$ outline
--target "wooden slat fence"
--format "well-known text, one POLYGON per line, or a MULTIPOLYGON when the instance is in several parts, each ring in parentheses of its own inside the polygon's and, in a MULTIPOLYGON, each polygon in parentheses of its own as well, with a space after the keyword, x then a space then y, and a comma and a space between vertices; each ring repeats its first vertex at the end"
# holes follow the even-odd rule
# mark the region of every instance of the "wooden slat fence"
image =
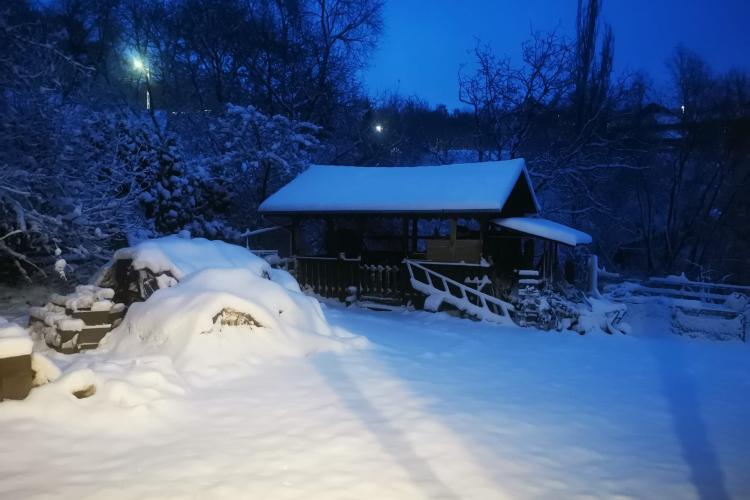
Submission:
MULTIPOLYGON (((349 259, 341 257, 321 257, 299 256, 294 258, 294 270, 300 286, 310 289, 320 296, 342 300, 384 300, 393 303, 405 304, 418 297, 423 298, 421 293, 414 289, 411 283, 409 273, 404 263, 368 263, 358 259, 349 259)), ((489 274, 491 268, 477 265, 456 263, 422 262, 424 266, 457 282, 475 288, 473 284, 489 274)))

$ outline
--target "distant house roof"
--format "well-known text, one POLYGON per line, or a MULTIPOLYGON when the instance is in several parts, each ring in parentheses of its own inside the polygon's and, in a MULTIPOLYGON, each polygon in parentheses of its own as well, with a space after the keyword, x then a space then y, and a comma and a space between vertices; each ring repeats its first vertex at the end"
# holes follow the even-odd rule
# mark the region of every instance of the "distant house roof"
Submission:
POLYGON ((313 165, 262 203, 259 209, 264 214, 389 212, 394 213, 438 213, 491 212, 504 215, 520 215, 538 212, 539 206, 523 159, 516 160, 429 166, 403 167, 358 167, 313 165))
POLYGON ((590 235, 581 231, 550 220, 537 217, 511 217, 509 218, 496 219, 492 221, 495 225, 523 233, 558 242, 571 246, 589 244, 593 241, 590 235))

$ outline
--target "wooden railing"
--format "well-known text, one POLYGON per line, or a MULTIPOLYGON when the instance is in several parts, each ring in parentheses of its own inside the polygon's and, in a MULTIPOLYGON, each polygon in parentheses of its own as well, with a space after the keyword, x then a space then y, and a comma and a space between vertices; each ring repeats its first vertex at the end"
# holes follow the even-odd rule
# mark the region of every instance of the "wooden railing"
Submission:
MULTIPOLYGON (((483 283, 485 278, 489 279, 492 269, 490 266, 475 264, 427 261, 416 259, 411 259, 415 262, 419 262, 423 266, 462 284, 477 288, 477 284, 483 283)), ((488 289, 482 290, 486 292, 491 291, 491 285, 488 289)))
POLYGON ((425 262, 406 260, 405 262, 408 270, 411 284, 414 288, 431 297, 435 297, 458 308, 464 312, 477 318, 503 324, 514 324, 509 313, 515 309, 511 304, 458 282, 427 267, 425 262))
POLYGON ((647 297, 656 297, 667 300, 672 310, 672 329, 681 334, 705 336, 717 339, 738 339, 746 341, 750 324, 750 307, 743 307, 742 299, 732 299, 732 293, 747 295, 750 290, 750 286, 744 285, 706 282, 689 280, 683 276, 650 277, 644 280, 632 279, 594 267, 590 272, 593 276, 592 282, 597 290, 602 280, 609 285, 603 290, 607 292, 607 297, 615 301, 640 303, 647 297))
MULTIPOLYGON (((350 259, 343 257, 321 257, 299 256, 294 259, 294 271, 301 287, 309 289, 320 296, 342 300, 374 300, 383 299, 404 304, 416 298, 423 298, 422 294, 412 286, 410 275, 405 263, 389 264, 364 262, 360 259, 350 259)), ((476 289, 478 283, 484 283, 483 279, 488 275, 490 268, 472 264, 429 262, 420 261, 420 264, 432 272, 464 287, 476 289)))
POLYGON ((637 295, 648 295, 699 301, 705 303, 722 305, 733 293, 747 295, 750 291, 750 286, 744 285, 706 282, 689 280, 682 276, 652 277, 643 280, 625 277, 619 274, 597 269, 594 283, 618 284, 625 282, 632 283, 627 292, 637 295))
POLYGON ((404 269, 402 264, 361 264, 359 268, 360 272, 359 278, 359 292, 361 297, 375 298, 403 299, 405 303, 406 294, 411 290, 405 277, 404 269))
POLYGON ((349 287, 357 287, 359 280, 359 267, 360 263, 358 259, 352 260, 329 257, 303 257, 297 256, 295 260, 294 272, 301 287, 310 289, 315 293, 324 297, 333 298, 344 300, 351 295, 349 287))

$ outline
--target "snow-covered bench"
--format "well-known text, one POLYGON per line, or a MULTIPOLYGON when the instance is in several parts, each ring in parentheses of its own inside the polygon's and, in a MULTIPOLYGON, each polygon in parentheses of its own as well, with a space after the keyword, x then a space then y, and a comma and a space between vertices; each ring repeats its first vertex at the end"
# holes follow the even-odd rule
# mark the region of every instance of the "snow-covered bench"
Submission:
POLYGON ((672 309, 672 328, 674 332, 687 336, 707 338, 714 340, 746 340, 746 324, 747 320, 745 314, 741 311, 720 307, 711 307, 707 305, 697 305, 689 303, 676 303, 672 309))

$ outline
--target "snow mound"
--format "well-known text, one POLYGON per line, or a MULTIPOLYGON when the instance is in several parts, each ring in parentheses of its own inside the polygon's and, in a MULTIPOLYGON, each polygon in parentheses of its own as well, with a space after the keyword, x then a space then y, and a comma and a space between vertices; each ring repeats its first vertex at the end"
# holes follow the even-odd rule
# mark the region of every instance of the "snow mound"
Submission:
POLYGON ((176 368, 194 383, 209 382, 213 379, 232 376, 265 358, 277 356, 304 356, 319 351, 340 351, 351 345, 362 346, 363 339, 332 331, 315 299, 289 289, 291 276, 286 276, 285 284, 276 283, 247 268, 207 269, 189 275, 173 287, 156 291, 146 302, 133 304, 120 326, 107 335, 100 346, 118 355, 131 356, 165 355, 171 358, 176 368))
POLYGON ((47 419, 48 408, 55 408, 56 428, 69 432, 73 429, 89 435, 93 432, 105 432, 113 427, 112 422, 128 422, 128 427, 139 423, 133 418, 139 418, 141 424, 149 425, 157 421, 160 410, 166 409, 187 394, 183 378, 176 372, 170 359, 163 356, 143 357, 136 359, 108 359, 96 356, 88 356, 78 359, 62 372, 48 359, 39 358, 34 354, 35 371, 43 362, 46 371, 26 399, 8 406, 4 401, 7 418, 34 421, 47 419))
POLYGON ((0 316, 0 358, 4 358, 27 355, 32 352, 33 342, 26 329, 25 329, 14 323, 9 322, 4 318, 0 316))
POLYGON ((145 241, 131 247, 120 249, 114 255, 114 261, 132 259, 134 269, 149 269, 153 274, 169 273, 178 280, 203 269, 212 268, 221 268, 244 269, 249 270, 257 276, 269 275, 271 268, 267 262, 243 247, 216 240, 209 240, 202 238, 191 239, 174 235, 145 241))
POLYGON ((53 382, 60 378, 62 373, 59 367, 51 360, 43 354, 34 352, 31 359, 31 366, 34 373, 34 378, 32 383, 34 387, 40 386, 49 383, 53 382))

